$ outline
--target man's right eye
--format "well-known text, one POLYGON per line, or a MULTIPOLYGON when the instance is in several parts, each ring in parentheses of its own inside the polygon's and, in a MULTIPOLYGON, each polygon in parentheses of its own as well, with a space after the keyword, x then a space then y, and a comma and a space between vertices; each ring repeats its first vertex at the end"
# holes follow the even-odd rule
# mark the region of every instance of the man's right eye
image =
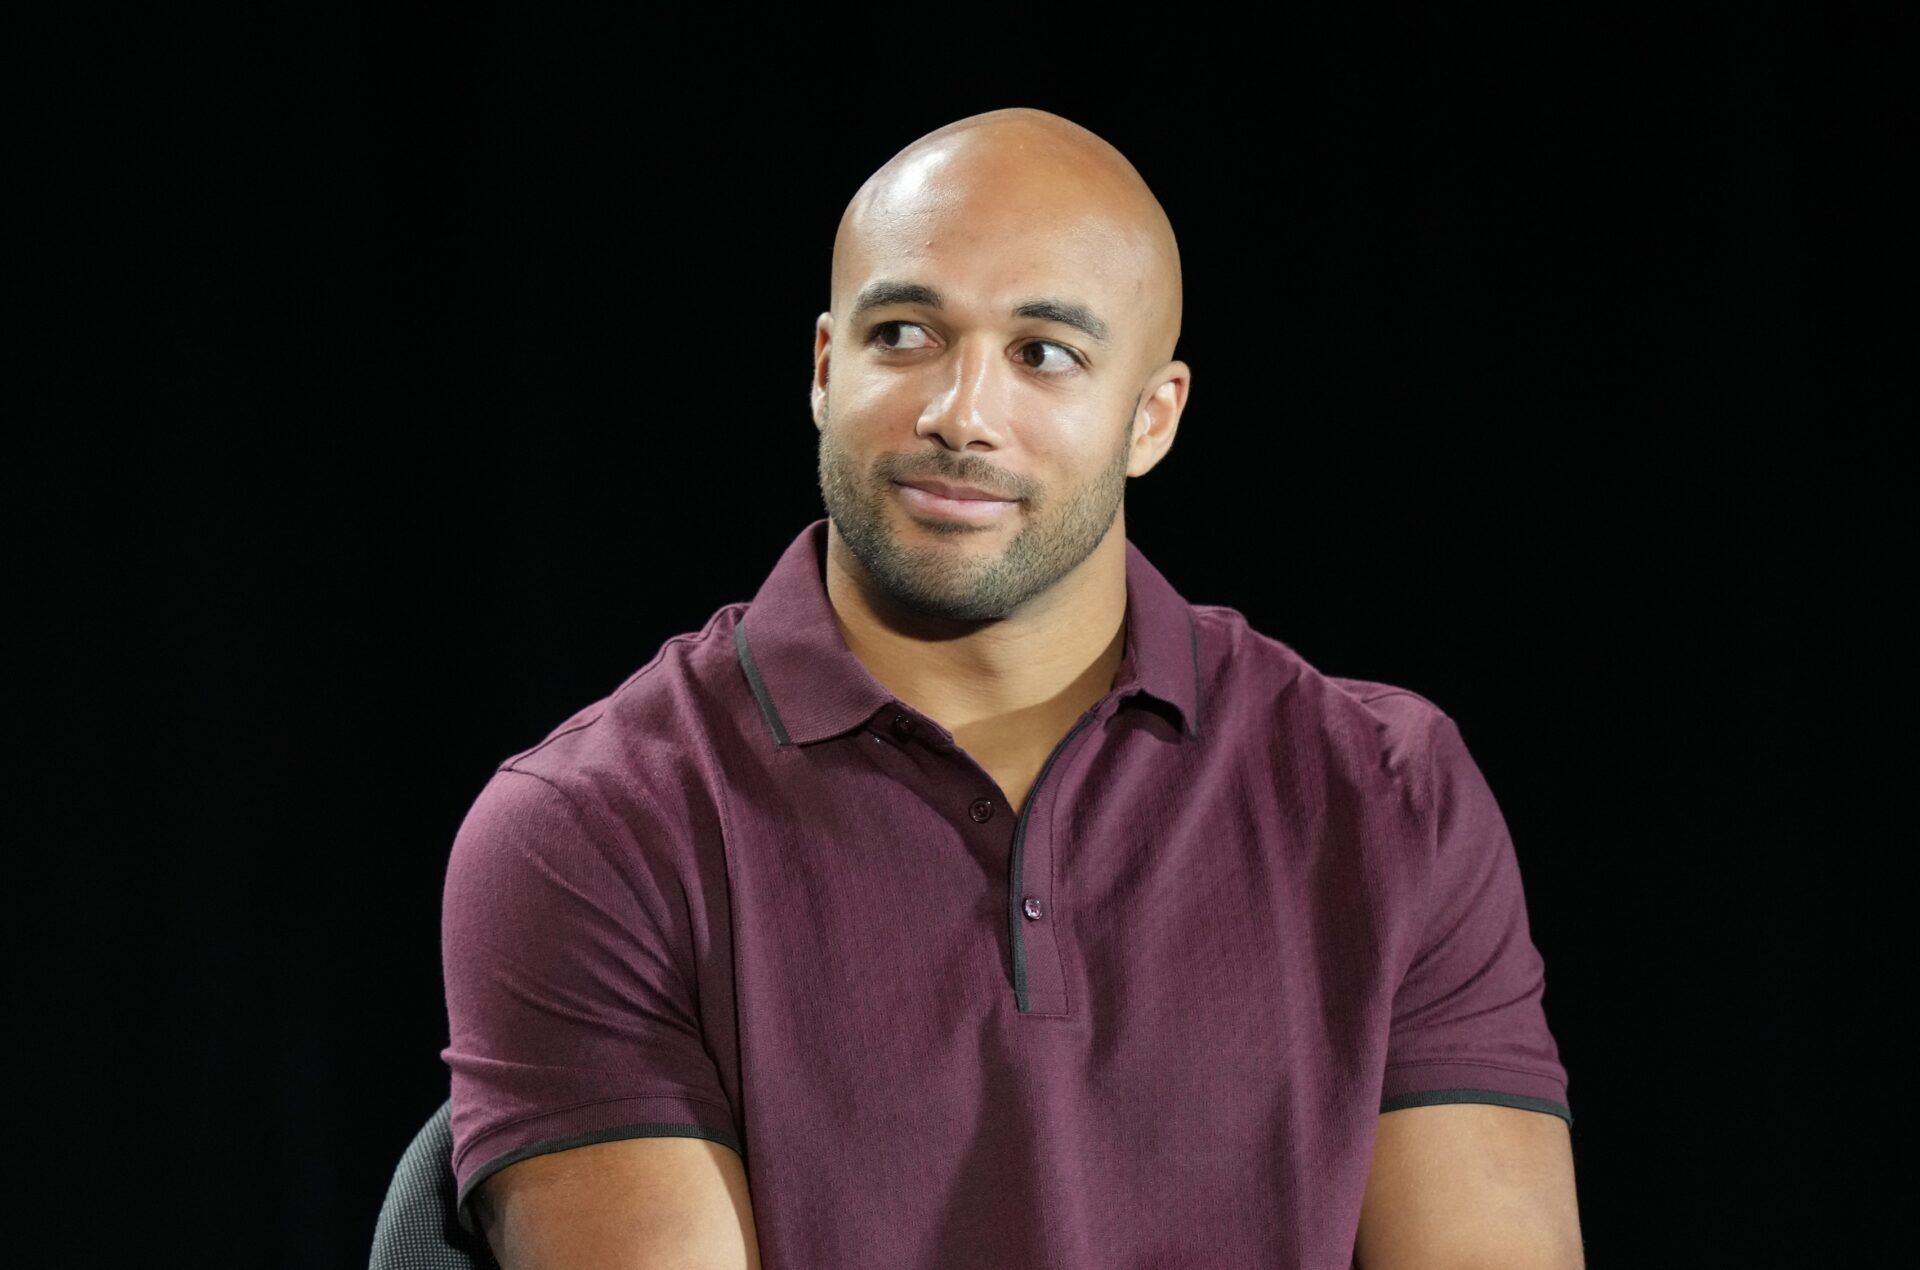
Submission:
MULTIPOLYGON (((907 328, 919 331, 925 331, 919 324, 901 320, 891 320, 876 324, 869 333, 867 344, 873 344, 879 341, 882 348, 897 350, 902 347, 898 344, 881 340, 882 333, 900 328, 907 328)), ((911 346, 909 347, 920 347, 925 345, 911 346)))

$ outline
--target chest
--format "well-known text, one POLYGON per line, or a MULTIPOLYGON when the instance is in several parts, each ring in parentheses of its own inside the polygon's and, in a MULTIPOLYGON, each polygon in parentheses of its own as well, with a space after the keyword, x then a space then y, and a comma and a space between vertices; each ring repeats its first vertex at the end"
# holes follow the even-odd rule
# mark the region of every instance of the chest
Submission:
MULTIPOLYGON (((799 1196, 785 1211, 796 1222, 834 1210, 815 1195, 883 1195, 902 1228, 948 1230, 961 1207, 981 1232, 1044 1231, 1102 1248, 1155 1249, 1169 1195, 1212 1232, 1241 1231, 1246 1247, 1273 1248, 1321 1220, 1340 1227, 1349 1214, 1326 1203, 1332 1173, 1363 1178, 1389 1021, 1395 905, 1373 892, 1390 826, 1347 820, 1339 797, 1285 797, 1286 779, 1264 766, 1208 774, 1175 765, 1156 736, 1129 748, 1084 731, 1052 755, 974 758, 880 742, 766 804, 764 817, 731 816, 732 1012, 739 1021, 739 1077, 757 1195, 776 1228, 782 1191, 799 1196), (1315 1201, 1289 1212, 1277 1197, 1296 1192, 1315 1201), (868 1144, 864 1153, 826 1150, 843 1142, 868 1144), (1274 1200, 1247 1204, 1249 1185, 1274 1200), (1081 1196, 1060 1210, 1049 1197, 1081 1196)), ((812 1263, 860 1265, 863 1249, 838 1250, 812 1263)), ((1026 1250, 999 1264, 1060 1264, 1026 1250)), ((1146 1264, 1182 1264, 1176 1248, 1146 1264)))
POLYGON ((1009 762, 1003 761, 981 764, 1005 796, 1009 813, 1016 816, 1026 804, 1033 785, 1038 776, 1040 764, 1027 761, 1009 762))
POLYGON ((742 1015, 770 1009, 786 1037, 808 1036, 823 1050, 913 1066, 896 1046, 972 1019, 1058 1020, 1165 1035, 1209 1030, 1258 1063, 1299 1040, 1303 1017, 1324 1035, 1377 1006, 1392 934, 1381 921, 1397 908, 1382 893, 1381 857, 1396 855, 1397 827, 1366 814, 1376 801, 1318 793, 1293 797, 1288 779, 1256 753, 1243 769, 1187 770, 1164 739, 1142 727, 1106 738, 1092 723, 1035 747, 976 735, 972 752, 869 736, 783 790, 754 786, 729 817, 736 839, 729 851, 734 950, 762 995, 742 1015), (865 1032, 868 1017, 878 1030, 849 1052, 834 1039, 865 1032))
POLYGON ((1066 740, 1073 729, 1073 720, 1062 724, 1039 729, 1029 727, 1014 731, 979 728, 956 730, 955 739, 967 756, 989 775, 1005 796, 1008 812, 1016 817, 1027 804, 1029 797, 1049 758, 1066 740))

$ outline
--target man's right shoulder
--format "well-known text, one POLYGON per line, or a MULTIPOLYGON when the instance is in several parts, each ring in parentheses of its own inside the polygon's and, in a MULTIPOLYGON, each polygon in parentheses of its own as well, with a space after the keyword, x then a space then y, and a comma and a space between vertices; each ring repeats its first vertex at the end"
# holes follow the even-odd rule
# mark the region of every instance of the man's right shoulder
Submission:
POLYGON ((504 772, 538 779, 581 807, 605 806, 636 786, 654 790, 685 788, 699 777, 715 735, 759 720, 756 708, 739 666, 732 631, 748 605, 742 601, 718 608, 700 630, 677 634, 664 641, 653 657, 605 696, 573 712, 538 741, 498 762, 491 782, 498 785, 504 772))

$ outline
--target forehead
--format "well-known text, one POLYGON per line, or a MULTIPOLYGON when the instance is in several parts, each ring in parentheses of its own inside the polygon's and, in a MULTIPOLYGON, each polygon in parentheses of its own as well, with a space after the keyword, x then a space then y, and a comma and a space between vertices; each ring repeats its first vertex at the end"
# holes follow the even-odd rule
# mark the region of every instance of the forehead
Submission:
POLYGON ((1091 176, 1057 172, 1039 175, 1004 164, 969 164, 963 171, 932 156, 908 166, 849 213, 836 256, 835 305, 844 308, 868 282, 878 279, 925 283, 950 296, 949 304, 992 304, 1041 290, 1108 309, 1116 327, 1147 284, 1149 260, 1145 237, 1117 205, 1116 195, 1091 176))

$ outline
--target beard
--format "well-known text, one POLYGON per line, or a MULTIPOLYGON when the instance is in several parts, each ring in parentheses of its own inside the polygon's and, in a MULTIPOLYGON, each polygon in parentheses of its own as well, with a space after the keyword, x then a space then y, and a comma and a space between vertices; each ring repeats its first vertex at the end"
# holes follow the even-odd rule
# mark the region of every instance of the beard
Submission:
MULTIPOLYGON (((995 551, 974 545, 1004 531, 1003 525, 984 528, 949 522, 917 524, 910 542, 895 529, 893 481, 903 475, 924 474, 917 464, 911 472, 894 456, 886 456, 864 474, 838 442, 828 403, 819 432, 818 477, 825 508, 838 533, 883 597, 908 613, 949 622, 978 623, 1005 618, 1076 568, 1107 538, 1123 507, 1132 437, 1132 410, 1106 463, 1085 483, 1070 490, 1027 496, 1007 516, 1020 518, 1009 542, 995 551)), ((965 483, 982 471, 962 459, 950 478, 965 483)), ((1004 477, 978 482, 996 490, 1005 483, 1004 477)))

